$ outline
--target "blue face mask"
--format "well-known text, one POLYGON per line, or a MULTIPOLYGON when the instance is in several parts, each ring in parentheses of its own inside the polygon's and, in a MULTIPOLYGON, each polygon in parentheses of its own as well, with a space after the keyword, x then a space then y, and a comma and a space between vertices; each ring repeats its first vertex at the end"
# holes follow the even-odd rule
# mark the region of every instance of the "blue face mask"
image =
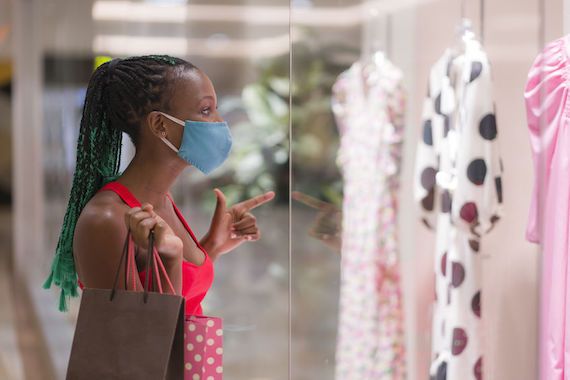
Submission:
POLYGON ((176 148, 173 144, 164 137, 160 137, 162 141, 178 154, 178 156, 197 168, 205 174, 207 174, 222 164, 227 158, 232 146, 232 138, 227 122, 208 122, 187 120, 183 121, 165 113, 157 111, 174 122, 184 127, 180 148, 176 148))

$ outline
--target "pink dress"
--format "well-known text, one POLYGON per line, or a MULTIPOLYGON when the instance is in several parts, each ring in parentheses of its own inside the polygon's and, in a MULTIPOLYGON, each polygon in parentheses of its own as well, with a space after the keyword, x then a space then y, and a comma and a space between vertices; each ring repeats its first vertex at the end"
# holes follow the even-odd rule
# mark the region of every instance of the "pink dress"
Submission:
POLYGON ((570 40, 568 36, 549 43, 535 61, 529 72, 525 93, 527 117, 534 160, 535 181, 526 234, 527 240, 540 244, 542 249, 541 300, 540 312, 539 345, 540 356, 539 363, 541 380, 562 380, 570 377, 570 312, 567 312, 570 293, 567 290, 570 284, 568 255, 569 251, 570 205, 570 106, 568 99, 569 50, 570 40))

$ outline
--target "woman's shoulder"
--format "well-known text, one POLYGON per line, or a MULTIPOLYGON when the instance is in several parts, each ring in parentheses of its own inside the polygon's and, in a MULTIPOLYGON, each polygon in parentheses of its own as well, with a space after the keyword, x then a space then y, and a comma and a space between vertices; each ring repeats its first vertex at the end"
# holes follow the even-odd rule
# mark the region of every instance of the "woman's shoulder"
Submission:
POLYGON ((112 276, 114 272, 109 268, 116 268, 127 231, 125 220, 125 214, 129 208, 111 191, 97 192, 87 203, 81 212, 74 230, 73 243, 73 253, 77 272, 83 285, 91 287, 108 288, 113 281, 112 276))
POLYGON ((126 231, 125 213, 130 209, 116 194, 110 191, 97 192, 90 200, 89 200, 80 213, 74 233, 75 237, 87 233, 96 238, 99 234, 103 235, 115 231, 122 231, 123 227, 126 231))
POLYGON ((124 214, 129 208, 120 198, 118 195, 111 191, 100 191, 95 194, 86 204, 81 213, 79 219, 83 218, 89 220, 94 219, 98 220, 102 219, 115 218, 120 214, 124 214))

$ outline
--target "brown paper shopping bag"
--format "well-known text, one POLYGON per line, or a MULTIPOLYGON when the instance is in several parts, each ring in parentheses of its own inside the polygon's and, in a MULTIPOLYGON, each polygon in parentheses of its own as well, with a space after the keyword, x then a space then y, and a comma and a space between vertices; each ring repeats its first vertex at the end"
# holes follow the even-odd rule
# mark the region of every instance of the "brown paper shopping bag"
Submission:
POLYGON ((162 269, 164 275, 169 279, 154 245, 154 231, 150 233, 146 273, 153 269, 157 275, 155 280, 159 285, 160 293, 149 291, 149 276, 145 277, 144 292, 128 290, 127 284, 129 271, 134 285, 134 276, 137 272, 134 256, 134 244, 129 230, 116 274, 113 289, 84 288, 67 371, 67 380, 148 380, 179 380, 184 378, 184 298, 176 294, 171 285, 172 294, 163 294, 158 277, 158 266, 162 269), (116 288, 122 262, 127 257, 125 280, 125 290, 116 288))

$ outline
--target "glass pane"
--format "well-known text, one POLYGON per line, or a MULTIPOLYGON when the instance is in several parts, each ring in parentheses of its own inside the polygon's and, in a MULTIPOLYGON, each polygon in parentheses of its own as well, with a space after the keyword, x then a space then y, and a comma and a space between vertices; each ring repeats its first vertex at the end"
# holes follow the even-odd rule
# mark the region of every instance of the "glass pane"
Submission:
MULTIPOLYGON (((193 167, 182 171, 171 190, 175 202, 200 241, 207 234, 216 206, 215 187, 224 192, 227 208, 270 191, 275 191, 275 198, 263 205, 247 211, 254 215, 263 237, 255 242, 245 241, 215 261, 215 282, 202 304, 205 315, 220 316, 224 318, 224 374, 233 379, 287 379, 289 339, 288 317, 289 261, 288 253, 289 89, 289 9, 287 1, 105 1, 74 1, 50 0, 42 3, 43 64, 43 144, 44 154, 46 250, 40 261, 38 276, 46 277, 66 209, 76 158, 76 146, 87 84, 94 67, 110 59, 151 54, 166 54, 186 59, 204 72, 212 82, 215 90, 219 115, 229 124, 233 140, 231 153, 223 165, 206 175, 193 167)), ((128 136, 123 134, 121 172, 126 169, 136 150, 128 136)), ((79 299, 73 299, 68 317, 72 328, 79 306, 79 299)), ((51 302, 40 307, 56 309, 58 293, 54 290, 51 302)))
MULTIPOLYGON (((542 31, 539 0, 494 2, 442 1, 396 3, 389 1, 319 1, 292 1, 292 235, 292 366, 294 379, 329 378, 351 378, 422 379, 437 375, 447 363, 449 377, 466 378, 485 372, 484 378, 523 378, 537 371, 538 280, 539 266, 536 246, 529 243, 524 236, 533 177, 523 97, 528 70, 538 51, 542 31), (428 85, 434 66, 448 48, 461 49, 462 17, 469 18, 472 30, 489 60, 492 76, 490 93, 481 98, 495 103, 484 116, 493 115, 501 142, 496 155, 483 155, 489 168, 483 187, 500 204, 496 209, 480 206, 475 225, 497 222, 493 230, 476 238, 449 224, 448 207, 461 219, 459 194, 453 207, 445 196, 443 175, 437 174, 437 196, 423 199, 437 224, 431 232, 422 222, 422 204, 416 188, 436 183, 435 172, 422 179, 417 162, 421 143, 450 147, 446 134, 458 124, 460 98, 445 97, 440 83, 431 90, 428 85), (451 345, 461 341, 460 330, 466 330, 470 342, 461 366, 467 372, 452 376, 460 361, 437 354, 451 352, 451 345), (428 109, 449 106, 430 127, 443 138, 425 135, 426 92, 433 98, 428 109), (449 308, 444 303, 449 286, 452 302, 449 308), (515 356, 526 359, 519 366, 512 365, 515 356), (438 283, 440 304, 433 298, 438 283), (494 212, 503 207, 500 221, 494 212), (478 361, 484 351, 484 366, 478 361), (502 174, 498 162, 505 164, 502 174), (486 320, 483 328, 478 318, 486 320)), ((545 23, 548 35, 562 35, 554 1, 548 5, 547 14, 556 21, 545 23)), ((449 153, 439 152, 434 162, 454 169, 449 153)), ((468 181, 461 170, 450 175, 468 181)), ((459 145, 461 152, 467 152, 469 145, 459 145)), ((482 108, 471 108, 466 112, 481 112, 482 108)), ((471 122, 475 132, 481 125, 471 122)))

